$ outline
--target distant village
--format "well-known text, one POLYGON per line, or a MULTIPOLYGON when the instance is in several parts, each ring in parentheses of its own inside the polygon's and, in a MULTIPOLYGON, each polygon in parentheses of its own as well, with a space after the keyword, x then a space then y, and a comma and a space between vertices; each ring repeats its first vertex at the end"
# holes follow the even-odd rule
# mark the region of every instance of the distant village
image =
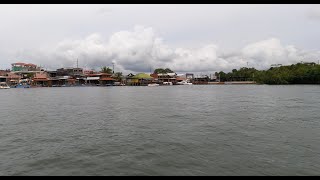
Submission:
POLYGON ((199 76, 195 77, 192 73, 181 74, 179 75, 171 71, 158 73, 156 72, 148 74, 144 73, 122 75, 122 73, 115 73, 112 69, 105 67, 101 68, 101 71, 89 70, 85 70, 82 68, 63 68, 52 71, 47 71, 34 64, 18 62, 20 63, 13 63, 10 70, 0 70, 0 83, 6 83, 9 87, 14 88, 46 87, 58 87, 81 86, 131 86, 174 85, 183 85, 216 84, 222 84, 225 82, 219 82, 218 76, 210 75, 199 76))
POLYGON ((28 63, 13 63, 10 70, 0 70, 0 83, 6 83, 10 88, 43 87, 56 87, 79 86, 148 86, 149 84, 168 85, 174 85, 181 84, 184 82, 196 84, 202 84, 210 82, 210 77, 200 77, 194 78, 194 74, 187 74, 178 76, 176 73, 164 73, 158 74, 154 73, 150 74, 144 73, 122 75, 122 73, 114 73, 114 71, 106 67, 101 68, 101 71, 89 70, 85 70, 82 68, 63 68, 52 71, 47 71, 34 64, 28 63))

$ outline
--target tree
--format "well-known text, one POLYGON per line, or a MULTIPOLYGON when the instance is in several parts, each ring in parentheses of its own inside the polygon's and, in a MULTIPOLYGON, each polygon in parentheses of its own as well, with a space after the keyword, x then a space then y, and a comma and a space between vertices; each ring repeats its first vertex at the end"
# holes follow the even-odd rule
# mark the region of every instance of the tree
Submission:
POLYGON ((121 82, 123 78, 123 73, 122 72, 118 72, 114 74, 114 77, 116 80, 121 82))
POLYGON ((165 71, 167 73, 174 73, 174 71, 170 70, 172 69, 166 68, 165 71))
POLYGON ((104 66, 105 67, 102 67, 100 72, 103 73, 112 74, 112 69, 108 67, 104 66))
POLYGON ((257 83, 262 84, 320 84, 320 66, 313 63, 300 63, 292 65, 289 66, 273 67, 268 70, 264 71, 256 71, 255 74, 255 79, 257 83))
POLYGON ((174 73, 174 71, 172 71, 172 70, 168 68, 164 69, 163 68, 159 68, 154 70, 154 74, 163 74, 170 73, 174 73))
POLYGON ((222 82, 226 81, 227 77, 226 78, 226 73, 225 73, 222 71, 221 71, 217 74, 219 74, 220 80, 222 82))

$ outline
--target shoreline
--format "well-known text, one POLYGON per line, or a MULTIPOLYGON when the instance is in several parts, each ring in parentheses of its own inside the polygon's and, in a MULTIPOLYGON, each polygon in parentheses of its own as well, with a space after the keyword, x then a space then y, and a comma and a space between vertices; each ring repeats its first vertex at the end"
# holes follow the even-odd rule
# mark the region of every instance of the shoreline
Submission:
MULTIPOLYGON (((203 86, 214 85, 219 86, 224 85, 228 86, 229 85, 255 85, 259 86, 263 85, 274 86, 310 86, 315 86, 320 85, 320 84, 260 84, 254 83, 248 84, 244 84, 238 83, 232 84, 214 83, 216 84, 198 84, 190 85, 193 86, 203 86)), ((88 88, 99 88, 116 87, 149 87, 147 86, 68 86, 64 87, 39 87, 21 88, 13 88, 7 89, 5 90, 16 89, 33 89, 52 88, 88 88)), ((172 86, 156 86, 159 87, 178 87, 176 86, 184 87, 183 85, 174 85, 172 86)), ((186 87, 190 87, 190 86, 186 86, 186 87)))

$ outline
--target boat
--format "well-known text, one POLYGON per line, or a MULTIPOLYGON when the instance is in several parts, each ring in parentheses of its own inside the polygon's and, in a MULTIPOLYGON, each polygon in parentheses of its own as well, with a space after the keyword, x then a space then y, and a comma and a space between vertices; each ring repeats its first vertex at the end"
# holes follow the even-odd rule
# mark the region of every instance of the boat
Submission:
POLYGON ((31 88, 31 86, 29 85, 18 85, 14 88, 31 88))
POLYGON ((159 84, 148 84, 148 87, 155 87, 159 86, 159 84))
POLYGON ((171 82, 163 82, 163 85, 167 85, 172 86, 174 84, 171 82))
POLYGON ((193 84, 187 81, 180 81, 182 82, 178 82, 177 85, 193 85, 193 84))
POLYGON ((20 80, 19 83, 16 83, 11 86, 11 88, 31 88, 30 84, 29 84, 28 80, 20 80))
POLYGON ((19 84, 13 87, 16 88, 30 88, 31 86, 27 84, 20 84, 22 83, 19 84))
POLYGON ((10 89, 10 88, 6 83, 2 82, 1 84, 0 82, 0 89, 10 89))

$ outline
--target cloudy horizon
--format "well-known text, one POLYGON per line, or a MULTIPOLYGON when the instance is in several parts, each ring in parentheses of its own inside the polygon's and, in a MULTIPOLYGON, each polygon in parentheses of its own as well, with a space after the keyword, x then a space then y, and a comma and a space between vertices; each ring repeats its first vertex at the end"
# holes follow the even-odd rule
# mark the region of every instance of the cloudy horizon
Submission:
POLYGON ((213 73, 219 71, 229 71, 243 67, 254 67, 258 69, 267 69, 273 64, 282 64, 287 65, 303 61, 318 62, 320 53, 319 43, 320 15, 320 5, 219 5, 213 4, 211 5, 0 5, 0 18, 2 25, 0 32, 0 57, 1 61, 0 69, 10 68, 10 64, 14 62, 24 62, 37 64, 51 70, 63 67, 75 67, 78 58, 81 67, 88 69, 97 69, 102 66, 111 66, 115 62, 116 71, 128 72, 150 72, 151 69, 168 67, 177 72, 213 73))

